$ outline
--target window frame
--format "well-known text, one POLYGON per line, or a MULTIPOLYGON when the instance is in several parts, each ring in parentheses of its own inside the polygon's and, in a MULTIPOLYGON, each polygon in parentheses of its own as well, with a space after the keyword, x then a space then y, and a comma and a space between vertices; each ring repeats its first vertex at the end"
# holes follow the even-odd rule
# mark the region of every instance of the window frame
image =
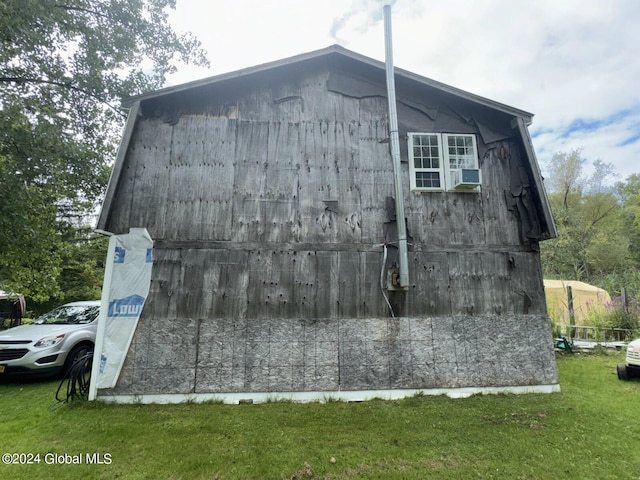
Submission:
MULTIPOLYGON (((411 190, 422 191, 444 191, 445 187, 445 180, 443 175, 444 161, 442 153, 442 135, 433 133, 418 133, 410 132, 408 135, 408 140, 409 162, 411 175, 410 178, 410 186, 411 190), (425 148, 430 149, 434 147, 430 142, 426 144, 419 143, 417 146, 413 139, 423 137, 435 137, 436 141, 435 145, 438 150, 438 167, 415 167, 416 160, 414 148, 425 148), (418 186, 417 177, 417 173, 424 173, 432 173, 437 172, 440 185, 436 186, 418 186)), ((434 158, 430 156, 428 157, 422 157, 423 159, 434 158)))
MULTIPOLYGON (((448 133, 416 132, 408 132, 408 156, 410 172, 410 187, 411 191, 422 192, 433 192, 456 191, 454 187, 454 173, 462 168, 479 169, 479 161, 476 134, 448 133), (437 141, 439 165, 438 168, 430 167, 417 167, 414 147, 434 147, 430 141, 427 146, 420 143, 416 145, 415 139, 428 136, 436 137, 437 141), (451 163, 453 160, 453 156, 449 149, 449 138, 471 138, 472 159, 472 166, 464 165, 457 168, 452 168, 451 163), (423 172, 431 173, 437 172, 440 183, 440 186, 418 186, 417 174, 423 172)), ((427 158, 431 159, 434 157, 430 156, 417 158, 418 160, 427 158)), ((462 145, 458 148, 467 148, 470 146, 462 145)), ((477 191, 480 189, 476 188, 469 191, 477 191)), ((464 158, 464 151, 461 156, 464 158)))

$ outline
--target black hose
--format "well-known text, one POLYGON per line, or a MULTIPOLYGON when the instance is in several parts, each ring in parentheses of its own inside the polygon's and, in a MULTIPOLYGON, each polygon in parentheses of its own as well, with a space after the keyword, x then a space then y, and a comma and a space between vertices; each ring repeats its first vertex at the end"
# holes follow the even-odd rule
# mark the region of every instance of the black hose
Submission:
POLYGON ((65 374, 56 392, 56 400, 62 403, 72 401, 77 398, 88 398, 93 357, 93 353, 90 352, 76 360, 65 374), (61 392, 66 382, 66 397, 61 397, 61 392))

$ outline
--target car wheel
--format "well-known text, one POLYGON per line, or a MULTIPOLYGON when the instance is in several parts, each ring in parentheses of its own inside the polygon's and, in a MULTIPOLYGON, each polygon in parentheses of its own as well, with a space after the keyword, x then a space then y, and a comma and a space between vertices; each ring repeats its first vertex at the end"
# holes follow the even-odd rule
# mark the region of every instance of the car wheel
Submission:
POLYGON ((93 352, 93 346, 88 344, 80 344, 73 348, 69 353, 66 359, 64 367, 64 374, 66 375, 75 363, 79 360, 84 357, 88 354, 93 352))
POLYGON ((622 380, 629 380, 630 378, 629 372, 628 372, 625 364, 618 364, 617 367, 617 374, 619 379, 622 380))

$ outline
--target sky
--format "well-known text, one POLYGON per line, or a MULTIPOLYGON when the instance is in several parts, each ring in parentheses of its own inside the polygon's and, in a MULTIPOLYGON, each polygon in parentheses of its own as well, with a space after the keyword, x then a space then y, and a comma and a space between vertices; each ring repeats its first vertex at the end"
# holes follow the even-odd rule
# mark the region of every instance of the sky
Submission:
POLYGON ((589 176, 594 160, 612 164, 619 181, 640 170, 640 0, 254 0, 177 0, 176 10, 171 12, 170 21, 177 32, 190 31, 200 39, 212 65, 207 69, 185 66, 169 78, 169 86, 245 68, 338 44, 355 52, 381 61, 385 60, 383 5, 392 5, 393 56, 395 66, 484 97, 533 113, 533 123, 529 127, 537 157, 544 174, 553 153, 579 150, 585 162, 584 173, 589 176))

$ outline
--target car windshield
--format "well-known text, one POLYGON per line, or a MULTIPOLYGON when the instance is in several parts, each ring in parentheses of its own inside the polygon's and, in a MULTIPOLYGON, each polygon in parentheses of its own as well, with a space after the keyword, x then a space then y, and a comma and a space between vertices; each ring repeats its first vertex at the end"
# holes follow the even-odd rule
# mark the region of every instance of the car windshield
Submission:
POLYGON ((86 324, 91 322, 98 316, 99 306, 61 306, 43 315, 33 322, 35 324, 86 324))

